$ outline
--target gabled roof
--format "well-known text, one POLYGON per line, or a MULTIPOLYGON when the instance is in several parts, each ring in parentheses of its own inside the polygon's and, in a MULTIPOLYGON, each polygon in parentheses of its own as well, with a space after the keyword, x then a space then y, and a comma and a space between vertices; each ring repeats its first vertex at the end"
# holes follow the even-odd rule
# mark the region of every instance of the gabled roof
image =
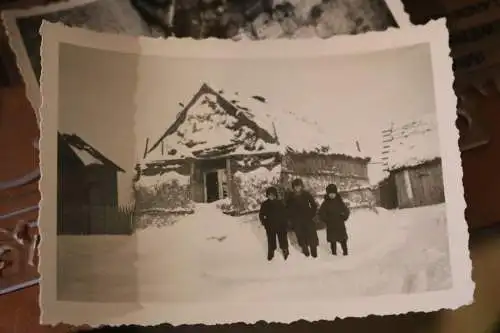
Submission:
POLYGON ((436 116, 432 113, 413 118, 412 120, 392 122, 390 126, 382 131, 383 142, 382 159, 386 170, 388 171, 415 166, 441 158, 436 116))
POLYGON ((179 114, 174 122, 156 142, 145 152, 146 161, 165 160, 171 160, 194 157, 204 157, 216 152, 226 154, 274 151, 278 150, 278 142, 271 122, 266 122, 256 118, 247 107, 239 104, 223 95, 223 91, 217 91, 204 83, 198 91, 185 106, 179 114))
POLYGON ((217 150, 219 154, 244 154, 291 151, 298 153, 315 153, 337 155, 343 155, 356 158, 367 158, 357 149, 355 140, 345 143, 339 142, 329 135, 333 135, 321 130, 319 125, 310 121, 291 112, 287 112, 272 106, 263 96, 255 96, 245 97, 237 93, 231 93, 221 90, 216 90, 204 83, 198 91, 178 115, 175 121, 166 131, 151 147, 146 150, 145 157, 146 162, 169 160, 174 160, 192 157, 201 157, 205 154, 217 150))
POLYGON ((67 145, 71 150, 85 166, 92 165, 102 165, 109 166, 121 172, 126 172, 113 162, 107 158, 101 153, 78 136, 75 134, 68 134, 58 133, 59 140, 67 145))

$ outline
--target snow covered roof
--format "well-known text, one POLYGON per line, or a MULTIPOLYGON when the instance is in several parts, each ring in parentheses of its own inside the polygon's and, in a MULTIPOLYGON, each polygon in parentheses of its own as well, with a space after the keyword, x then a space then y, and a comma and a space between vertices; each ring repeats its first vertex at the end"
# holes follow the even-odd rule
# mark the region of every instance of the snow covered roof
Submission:
POLYGON ((328 132, 321 129, 320 125, 298 116, 292 112, 287 112, 272 106, 263 96, 243 96, 238 93, 231 93, 221 90, 216 90, 204 83, 201 88, 179 114, 176 120, 158 140, 146 151, 145 162, 175 160, 192 157, 206 157, 213 152, 222 155, 249 154, 292 151, 298 153, 314 153, 338 155, 360 158, 368 158, 357 149, 356 141, 340 142, 328 132))
POLYGON ((94 164, 98 164, 103 165, 103 162, 98 159, 91 154, 86 150, 82 149, 79 149, 73 146, 70 146, 70 149, 75 153, 85 166, 91 165, 94 164))
POLYGON ((237 100, 228 96, 224 96, 222 91, 217 91, 204 84, 179 114, 176 120, 156 142, 146 151, 145 162, 169 160, 175 160, 193 157, 207 157, 213 154, 244 154, 274 152, 278 151, 279 146, 271 123, 265 119, 257 119, 249 108, 256 108, 257 103, 248 106, 239 104, 237 100))
POLYGON ((93 147, 86 142, 78 136, 74 134, 63 134, 59 133, 59 137, 62 142, 66 143, 69 148, 80 160, 85 166, 94 165, 107 165, 112 167, 119 171, 124 172, 124 170, 111 161, 93 147))
POLYGON ((386 129, 382 133, 383 139, 382 160, 387 171, 394 170, 406 167, 410 167, 434 160, 441 157, 438 133, 437 132, 437 121, 434 114, 427 114, 409 121, 394 122, 386 129))

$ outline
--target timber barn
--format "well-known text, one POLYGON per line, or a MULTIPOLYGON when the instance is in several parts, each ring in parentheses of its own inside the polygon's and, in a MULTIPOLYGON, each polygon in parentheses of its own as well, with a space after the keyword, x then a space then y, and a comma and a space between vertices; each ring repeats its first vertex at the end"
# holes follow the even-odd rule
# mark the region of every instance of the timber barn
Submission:
POLYGON ((130 227, 126 225, 122 226, 111 225, 114 216, 109 215, 118 210, 118 200, 117 177, 118 172, 124 172, 124 170, 111 161, 97 150, 75 134, 66 134, 58 133, 58 234, 93 234, 126 233, 130 227))
POLYGON ((432 114, 427 114, 412 120, 399 123, 392 123, 390 127, 383 131, 383 144, 382 159, 385 169, 389 174, 388 178, 384 179, 379 185, 378 205, 388 209, 397 208, 406 208, 437 204, 445 201, 440 149, 436 116, 432 114))
POLYGON ((285 112, 271 106, 263 96, 242 97, 238 92, 230 94, 203 84, 186 105, 182 104, 182 109, 163 135, 150 145, 146 144, 143 161, 137 166, 136 190, 136 205, 143 210, 158 209, 173 211, 191 211, 193 202, 220 202, 226 212, 241 214, 257 210, 264 197, 266 187, 273 185, 285 192, 293 178, 303 178, 306 188, 319 198, 323 195, 327 184, 334 182, 352 207, 369 206, 373 205, 373 196, 368 182, 367 165, 370 159, 362 154, 358 143, 354 140, 343 142, 333 140, 314 123, 300 117, 291 112, 285 112))

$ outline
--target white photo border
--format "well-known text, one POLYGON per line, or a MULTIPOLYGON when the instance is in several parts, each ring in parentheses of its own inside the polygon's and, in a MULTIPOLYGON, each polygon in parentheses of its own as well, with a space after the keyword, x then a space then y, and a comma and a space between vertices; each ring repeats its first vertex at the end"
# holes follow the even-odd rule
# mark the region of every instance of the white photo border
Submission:
POLYGON ((427 312, 442 309, 455 309, 473 301, 474 284, 471 277, 471 264, 468 246, 469 235, 464 216, 465 205, 460 154, 458 144, 459 133, 455 125, 456 115, 456 97, 452 88, 453 81, 452 60, 449 56, 448 35, 445 19, 406 29, 393 29, 383 32, 372 32, 355 36, 339 36, 326 40, 318 39, 253 41, 251 48, 240 42, 211 39, 196 41, 189 39, 159 39, 97 33, 78 28, 69 28, 59 24, 44 22, 41 29, 43 35, 42 50, 43 69, 41 83, 43 101, 41 109, 41 157, 42 175, 40 186, 42 197, 40 216, 42 234, 40 271, 42 276, 40 305, 42 309, 42 324, 55 324, 61 322, 78 325, 87 324, 95 326, 103 324, 115 325, 128 324, 151 325, 167 322, 174 325, 187 324, 213 324, 263 321, 288 323, 301 319, 312 321, 372 315, 402 314, 417 311, 427 312), (191 304, 187 303, 91 303, 57 301, 56 254, 57 177, 57 150, 59 54, 59 45, 63 43, 117 52, 173 57, 210 59, 239 58, 293 58, 334 55, 349 55, 428 43, 432 59, 433 81, 445 190, 451 270, 453 285, 450 290, 413 294, 355 298, 325 302, 315 302, 219 303, 215 302, 191 304), (112 307, 115 314, 107 316, 112 307), (124 310, 119 316, 115 313, 120 309, 124 310))

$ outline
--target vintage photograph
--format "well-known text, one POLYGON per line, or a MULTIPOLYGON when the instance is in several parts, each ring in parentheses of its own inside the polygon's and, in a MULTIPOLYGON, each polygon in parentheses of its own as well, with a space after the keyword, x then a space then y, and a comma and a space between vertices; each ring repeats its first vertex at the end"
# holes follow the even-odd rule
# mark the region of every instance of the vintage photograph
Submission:
POLYGON ((469 259, 456 120, 456 100, 452 88, 453 79, 444 20, 419 27, 326 40, 269 41, 251 42, 253 47, 231 41, 140 38, 120 37, 45 22, 44 27, 42 92, 46 102, 42 111, 42 216, 42 256, 58 260, 50 263, 42 262, 41 275, 57 277, 43 280, 44 322, 73 321, 96 322, 81 311, 69 314, 68 307, 138 302, 142 309, 119 319, 132 322, 211 323, 265 320, 288 321, 431 310, 461 306, 473 299, 469 259))
MULTIPOLYGON (((59 22, 69 26, 86 28, 94 31, 157 37, 189 37, 200 39, 211 37, 238 40, 253 40, 283 38, 303 38, 318 37, 325 38, 341 34, 356 34, 368 31, 378 31, 393 27, 409 25, 409 18, 399 0, 215 0, 81 0, 72 0, 26 9, 2 11, 3 24, 9 36, 9 41, 17 59, 23 79, 33 86, 39 81, 41 68, 39 51, 41 39, 38 31, 42 21, 59 22)), ((37 110, 39 103, 39 94, 37 90, 27 91, 30 100, 37 110)))

